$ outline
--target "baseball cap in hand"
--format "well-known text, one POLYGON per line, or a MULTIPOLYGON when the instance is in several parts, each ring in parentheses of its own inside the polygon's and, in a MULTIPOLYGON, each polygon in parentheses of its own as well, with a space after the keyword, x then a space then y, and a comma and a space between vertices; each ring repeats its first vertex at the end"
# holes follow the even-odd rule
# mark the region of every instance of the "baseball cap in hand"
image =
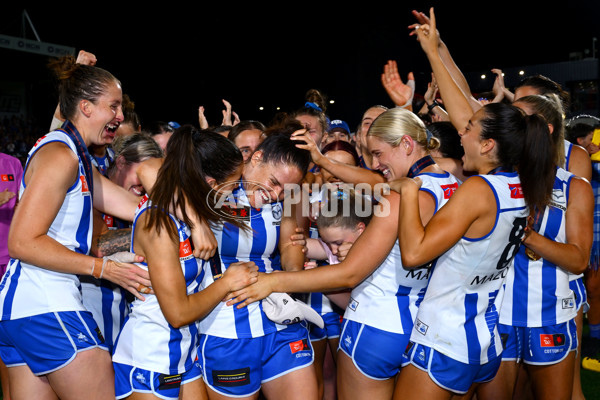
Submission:
POLYGON ((324 322, 321 316, 314 310, 303 302, 294 299, 286 293, 273 293, 261 301, 263 310, 269 319, 277 323, 286 325, 296 323, 302 320, 305 320, 314 324, 322 328, 324 327, 324 322))

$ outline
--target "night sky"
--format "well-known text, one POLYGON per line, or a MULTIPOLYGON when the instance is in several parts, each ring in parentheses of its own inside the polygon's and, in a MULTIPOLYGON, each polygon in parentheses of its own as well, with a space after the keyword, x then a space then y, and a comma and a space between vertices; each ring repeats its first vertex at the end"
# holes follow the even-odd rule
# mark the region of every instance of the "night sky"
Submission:
MULTIPOLYGON (((155 9, 142 9, 127 5, 93 11, 61 10, 55 7, 31 7, 26 9, 41 40, 90 51, 98 57, 98 66, 106 68, 122 81, 124 92, 132 98, 143 121, 158 120, 197 124, 197 109, 203 104, 210 124, 221 122, 222 99, 228 100, 241 119, 257 119, 268 123, 279 106, 283 112, 302 107, 307 89, 318 88, 336 102, 328 108, 329 117, 346 120, 353 129, 358 123, 363 111, 373 104, 392 105, 380 82, 380 75, 388 59, 397 60, 403 80, 409 70, 415 73, 418 92, 423 93, 430 78, 430 69, 418 43, 409 33, 408 26, 415 21, 410 12, 414 8, 425 12, 433 4, 438 20, 438 27, 457 64, 465 72, 523 65, 567 61, 571 52, 591 52, 593 36, 599 37, 600 5, 597 1, 573 1, 557 6, 542 2, 517 1, 489 2, 433 1, 396 2, 392 8, 382 3, 359 3, 359 7, 323 5, 319 2, 281 3, 276 7, 249 5, 214 5, 169 7, 165 3, 155 9)), ((35 113, 53 113, 55 95, 44 56, 0 48, 1 80, 18 80, 26 82, 36 102, 35 113)), ((20 37, 23 8, 4 5, 0 20, 0 34, 20 37)), ((27 25, 26 38, 36 39, 27 25)))

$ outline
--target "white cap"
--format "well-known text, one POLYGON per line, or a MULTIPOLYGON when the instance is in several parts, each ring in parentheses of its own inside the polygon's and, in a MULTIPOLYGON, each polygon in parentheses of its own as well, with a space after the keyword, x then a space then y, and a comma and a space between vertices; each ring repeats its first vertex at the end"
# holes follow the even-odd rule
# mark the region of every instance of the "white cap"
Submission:
POLYGON ((305 320, 314 324, 322 328, 324 327, 324 322, 321 316, 313 309, 301 301, 294 299, 286 293, 273 293, 261 301, 263 310, 268 318, 274 322, 287 325, 296 323, 302 320, 305 320))

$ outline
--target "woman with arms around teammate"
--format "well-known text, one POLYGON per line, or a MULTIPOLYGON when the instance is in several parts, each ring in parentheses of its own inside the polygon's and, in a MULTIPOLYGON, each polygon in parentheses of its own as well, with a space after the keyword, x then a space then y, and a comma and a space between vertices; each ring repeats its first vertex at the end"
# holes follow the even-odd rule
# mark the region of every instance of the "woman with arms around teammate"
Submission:
POLYGON ((419 41, 433 69, 451 120, 459 131, 465 152, 464 169, 478 173, 463 183, 444 207, 424 227, 419 218, 419 205, 417 199, 419 180, 403 179, 391 183, 392 188, 400 193, 403 199, 400 211, 400 246, 404 265, 416 266, 437 258, 425 295, 418 310, 409 345, 405 354, 408 364, 400 375, 393 398, 402 399, 449 399, 454 395, 465 394, 493 379, 500 365, 502 345, 497 329, 499 308, 503 297, 503 282, 526 229, 529 209, 544 208, 551 198, 555 169, 549 131, 546 121, 536 115, 528 116, 517 107, 499 103, 488 104, 474 114, 466 97, 451 77, 439 55, 435 16, 432 8, 430 24, 414 26, 419 41))
POLYGON ((220 134, 209 131, 198 131, 189 125, 183 127, 169 140, 166 156, 150 196, 145 196, 135 215, 132 236, 132 251, 145 257, 143 268, 148 269, 153 285, 154 295, 148 294, 145 301, 135 301, 116 343, 113 357, 117 398, 138 398, 143 393, 152 394, 155 398, 190 399, 207 398, 200 367, 196 362, 198 342, 198 321, 210 312, 230 291, 243 287, 256 279, 257 269, 252 262, 232 264, 218 281, 201 291, 200 284, 204 276, 204 261, 193 256, 190 238, 192 220, 185 211, 192 210, 194 218, 210 223, 218 223, 222 219, 235 223, 235 219, 212 212, 215 197, 210 193, 218 185, 238 181, 241 173, 242 155, 235 145, 220 134), (180 218, 176 214, 176 209, 182 210, 180 218))
POLYGON ((82 398, 114 399, 113 372, 109 354, 91 314, 82 303, 78 275, 92 275, 97 278, 105 278, 127 289, 143 300, 137 289, 149 285, 148 274, 137 266, 89 256, 93 208, 126 220, 132 220, 138 198, 102 176, 93 165, 87 146, 110 144, 123 117, 121 106, 122 94, 120 82, 107 71, 93 66, 77 64, 73 57, 58 59, 55 65, 59 80, 59 101, 61 114, 67 119, 62 128, 40 138, 29 154, 20 190, 20 203, 12 222, 8 246, 12 257, 6 274, 0 286, 0 301, 2 308, 0 335, 2 358, 9 367, 11 395, 15 399, 78 399, 82 398))
MULTIPOLYGON (((416 312, 428 282, 430 271, 426 261, 420 268, 409 269, 403 266, 398 240, 400 197, 396 192, 387 193, 383 192, 386 185, 382 185, 382 193, 369 192, 362 195, 375 195, 380 204, 369 211, 374 212, 369 223, 355 242, 344 260, 338 264, 296 272, 261 275, 257 283, 235 293, 236 298, 231 301, 240 307, 264 297, 273 291, 307 292, 352 289, 351 299, 345 311, 337 360, 338 394, 340 399, 391 399, 397 375, 401 375, 402 353, 390 349, 404 349, 407 345, 416 312)), ((395 108, 384 112, 371 125, 367 138, 368 148, 373 156, 373 168, 378 169, 388 181, 407 176, 420 176, 424 184, 418 195, 422 212, 420 217, 425 225, 438 210, 442 209, 458 185, 457 179, 435 164, 429 153, 440 144, 430 135, 417 115, 405 109, 395 108)), ((299 143, 297 147, 313 150, 314 145, 304 131, 294 133, 297 140, 304 140, 308 145, 299 143)))

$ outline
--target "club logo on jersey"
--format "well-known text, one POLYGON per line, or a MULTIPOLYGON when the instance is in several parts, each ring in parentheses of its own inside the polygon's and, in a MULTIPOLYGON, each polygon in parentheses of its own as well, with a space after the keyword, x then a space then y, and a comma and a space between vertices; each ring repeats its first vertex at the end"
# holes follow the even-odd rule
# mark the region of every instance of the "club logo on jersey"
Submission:
POLYGON ((307 339, 302 339, 297 341, 289 343, 290 348, 292 354, 299 353, 297 352, 308 350, 311 348, 308 346, 307 339))
POLYGON ((564 346, 565 344, 565 335, 563 334, 540 334, 540 346, 543 347, 557 347, 564 346))
POLYGON ((423 335, 426 335, 428 329, 428 325, 417 319, 414 326, 417 331, 423 335))
POLYGON ((277 221, 280 221, 282 217, 282 207, 280 203, 273 203, 272 206, 271 210, 273 218, 277 221))
POLYGON ((519 184, 509 184, 510 194, 511 198, 519 199, 524 198, 523 192, 522 189, 520 182, 519 184))
POLYGON ((0 178, 2 182, 13 182, 14 180, 14 175, 12 174, 2 174, 1 176, 0 174, 0 178))
POLYGON ((444 193, 444 197, 445 199, 449 199, 454 193, 457 189, 458 187, 458 183, 452 183, 454 184, 445 185, 441 185, 441 187, 444 193))

